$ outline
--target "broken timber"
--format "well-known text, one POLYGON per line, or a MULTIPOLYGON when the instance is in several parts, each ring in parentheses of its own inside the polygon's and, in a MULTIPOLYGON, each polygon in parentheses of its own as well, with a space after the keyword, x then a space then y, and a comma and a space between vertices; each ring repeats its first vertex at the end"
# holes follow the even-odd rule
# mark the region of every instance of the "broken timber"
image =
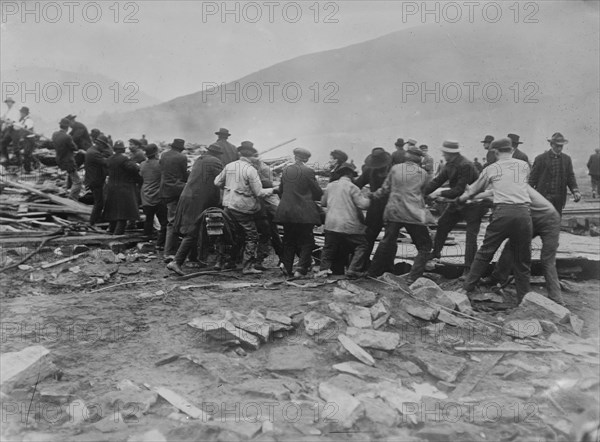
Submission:
POLYGON ((46 193, 30 185, 15 181, 5 179, 6 185, 23 189, 29 192, 49 200, 60 206, 70 209, 71 213, 86 215, 90 215, 93 207, 85 205, 73 200, 46 193))

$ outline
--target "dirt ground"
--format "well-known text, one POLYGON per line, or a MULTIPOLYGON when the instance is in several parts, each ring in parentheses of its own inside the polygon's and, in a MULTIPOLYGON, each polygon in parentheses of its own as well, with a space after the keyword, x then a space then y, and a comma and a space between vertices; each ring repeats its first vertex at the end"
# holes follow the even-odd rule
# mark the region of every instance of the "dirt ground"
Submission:
MULTIPOLYGON (((383 377, 376 382, 338 373, 332 365, 354 360, 336 341, 338 330, 321 335, 318 341, 306 333, 302 324, 282 338, 273 338, 256 350, 227 347, 186 324, 193 318, 226 310, 247 314, 253 309, 277 311, 289 315, 316 310, 329 316, 334 282, 310 289, 285 285, 232 289, 186 287, 200 284, 283 281, 277 268, 259 276, 243 277, 237 272, 177 281, 159 259, 119 264, 117 273, 100 286, 95 278, 67 271, 79 262, 52 269, 53 275, 17 270, 1 277, 2 354, 35 345, 44 345, 62 374, 59 379, 43 379, 37 386, 18 389, 2 397, 2 440, 110 441, 141 440, 300 440, 391 440, 400 441, 423 440, 572 440, 584 424, 598 418, 598 356, 584 361, 567 353, 505 353, 469 395, 471 400, 430 399, 419 402, 417 414, 374 409, 348 429, 335 420, 339 405, 319 398, 319 383, 329 380, 352 391, 381 389, 388 375, 406 386, 426 384, 450 395, 453 388, 468 377, 490 353, 461 353, 453 350, 456 345, 495 345, 513 338, 492 338, 484 327, 462 335, 446 324, 446 333, 432 334, 425 328, 432 323, 409 316, 399 308, 402 292, 374 280, 361 280, 356 283, 390 299, 392 320, 379 329, 400 334, 400 345, 392 352, 372 351, 383 377), (131 404, 116 386, 127 379, 139 386, 167 387, 211 415, 212 419, 191 420, 163 399, 152 397, 143 411, 138 400, 131 404), (429 373, 413 355, 422 348, 462 358, 468 366, 454 383, 445 384, 429 373), (306 369, 285 371, 270 370, 275 348, 306 349, 313 359, 306 369), (270 387, 252 386, 257 380, 282 381, 288 391, 270 387), (124 282, 159 279, 155 282, 130 284, 92 293, 96 289, 124 282), (70 417, 67 409, 79 398, 84 420, 76 409, 70 417), (155 363, 174 355, 189 355, 161 365, 155 363), (114 397, 121 395, 125 399, 115 405, 114 397)), ((597 281, 569 281, 570 291, 563 294, 568 308, 585 322, 581 338, 577 338, 567 325, 559 324, 556 330, 566 337, 598 343, 600 301, 597 281)), ((496 323, 510 316, 512 309, 477 313, 477 317, 496 323)), ((440 287, 451 289, 458 281, 439 280, 440 287)), ((306 356, 303 352, 288 357, 293 364, 306 356)))

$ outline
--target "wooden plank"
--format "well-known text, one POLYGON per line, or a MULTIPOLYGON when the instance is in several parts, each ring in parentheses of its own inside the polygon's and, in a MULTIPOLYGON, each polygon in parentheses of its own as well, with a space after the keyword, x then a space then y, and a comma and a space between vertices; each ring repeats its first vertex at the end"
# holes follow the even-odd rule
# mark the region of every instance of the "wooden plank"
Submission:
MULTIPOLYGON (((97 244, 105 244, 113 241, 117 241, 125 239, 135 239, 137 236, 125 235, 116 236, 105 234, 97 234, 93 235, 70 236, 54 239, 52 244, 63 245, 69 245, 84 244, 88 245, 97 244)), ((44 238, 38 237, 40 238, 0 238, 0 247, 27 245, 36 245, 44 238)), ((45 237, 50 236, 49 232, 44 232, 45 237)))
POLYGON ((174 392, 166 388, 162 387, 149 388, 154 391, 175 407, 186 414, 194 419, 201 419, 204 423, 210 419, 210 415, 209 415, 202 410, 198 408, 181 396, 174 392))
POLYGON ((472 369, 465 375, 463 380, 457 386, 450 395, 451 399, 457 400, 470 394, 480 382, 503 357, 505 353, 500 353, 498 354, 491 354, 483 356, 481 363, 472 369))
POLYGON ((62 206, 67 207, 73 210, 73 212, 87 215, 91 214, 92 207, 85 205, 73 200, 66 198, 61 197, 43 192, 34 187, 27 184, 16 181, 12 181, 7 179, 6 178, 5 183, 9 186, 20 188, 42 197, 62 206))

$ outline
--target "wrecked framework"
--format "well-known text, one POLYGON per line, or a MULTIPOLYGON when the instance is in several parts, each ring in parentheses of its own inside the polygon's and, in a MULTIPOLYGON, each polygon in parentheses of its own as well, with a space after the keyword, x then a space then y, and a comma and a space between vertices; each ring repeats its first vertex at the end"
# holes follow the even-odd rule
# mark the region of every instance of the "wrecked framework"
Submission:
MULTIPOLYGON (((283 401, 287 406, 309 407, 313 420, 310 425, 294 423, 289 419, 227 419, 227 412, 203 400, 203 396, 190 396, 186 390, 123 380, 100 400, 104 414, 94 414, 89 398, 68 382, 52 382, 48 377, 37 384, 37 374, 60 376, 60 370, 49 364, 53 354, 39 347, 14 355, 3 355, 2 373, 9 373, 8 396, 34 392, 38 404, 61 404, 67 412, 59 422, 121 441, 123 434, 136 433, 135 420, 151 419, 154 427, 162 418, 201 431, 229 432, 241 438, 292 438, 303 435, 335 437, 338 431, 380 431, 382 435, 427 439, 454 434, 497 435, 494 425, 516 421, 534 432, 551 430, 569 441, 578 428, 575 419, 560 411, 562 407, 553 397, 564 387, 548 379, 535 379, 549 370, 524 357, 530 354, 550 352, 561 362, 566 356, 580 364, 597 364, 597 342, 576 338, 583 324, 573 315, 531 294, 513 317, 482 319, 464 297, 423 279, 409 289, 389 273, 368 290, 361 290, 356 284, 294 281, 190 284, 136 294, 141 302, 165 304, 180 291, 231 290, 284 287, 321 291, 321 301, 314 301, 296 312, 277 310, 251 310, 247 315, 233 310, 213 312, 209 317, 188 316, 187 327, 200 326, 194 338, 219 343, 229 350, 227 356, 205 351, 169 356, 156 361, 158 368, 181 361, 204 367, 219 380, 244 394, 283 401), (216 361, 227 365, 267 349, 264 375, 240 383, 222 373, 216 361), (299 377, 319 363, 318 350, 323 346, 337 357, 329 370, 340 374, 309 383, 299 377), (493 396, 477 391, 483 379, 499 373, 503 383, 493 396), (24 370, 11 373, 3 368, 18 367, 11 358, 26 355, 24 370), (526 374, 529 387, 510 379, 526 374), (174 409, 166 416, 161 415, 166 406, 174 409), (309 338, 290 341, 298 333, 309 338), (461 407, 456 420, 456 403, 461 407), (88 410, 87 416, 74 410, 88 410)), ((132 287, 140 277, 140 284, 160 281, 136 276, 133 282, 127 277, 151 272, 144 265, 134 267, 128 264, 143 261, 151 267, 157 256, 142 243, 133 253, 127 250, 127 241, 110 244, 116 254, 108 250, 79 251, 74 255, 24 270, 32 281, 49 273, 74 276, 60 281, 81 289, 82 276, 93 292, 132 287), (126 280, 120 284, 105 285, 116 275, 126 280)), ((599 386, 592 375, 573 381, 571 386, 583 396, 595 391, 599 386)), ((29 420, 43 419, 43 410, 33 408, 29 420)), ((174 430, 170 424, 160 430, 170 436, 174 430)), ((40 429, 51 430, 57 427, 40 425, 40 429)), ((9 415, 23 419, 19 411, 9 415)), ((155 440, 163 434, 152 433, 155 440)))

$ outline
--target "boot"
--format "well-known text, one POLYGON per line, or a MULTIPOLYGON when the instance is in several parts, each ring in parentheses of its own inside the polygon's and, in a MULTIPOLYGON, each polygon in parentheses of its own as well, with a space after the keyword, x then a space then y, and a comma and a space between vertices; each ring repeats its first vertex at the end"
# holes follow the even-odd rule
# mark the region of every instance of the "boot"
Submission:
POLYGON ((251 261, 247 261, 244 265, 242 272, 245 275, 260 274, 264 273, 263 272, 254 268, 254 263, 251 261))
POLYGON ((181 276, 184 276, 185 274, 178 264, 174 261, 172 261, 168 263, 167 268, 168 269, 172 271, 181 276))

